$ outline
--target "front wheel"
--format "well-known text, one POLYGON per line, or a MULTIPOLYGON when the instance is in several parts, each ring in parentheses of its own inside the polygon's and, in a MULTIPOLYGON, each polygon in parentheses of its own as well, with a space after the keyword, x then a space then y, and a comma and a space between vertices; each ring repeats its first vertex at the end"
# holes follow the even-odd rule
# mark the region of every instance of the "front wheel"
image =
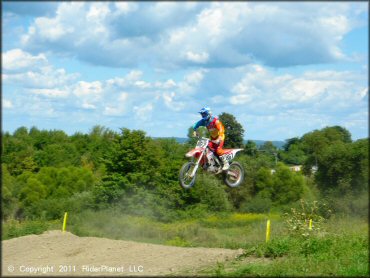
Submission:
POLYGON ((182 167, 179 174, 179 178, 180 184, 183 188, 188 189, 192 187, 195 184, 196 174, 192 177, 190 176, 196 164, 193 162, 186 162, 182 167))
POLYGON ((229 167, 225 174, 225 178, 224 180, 227 185, 227 186, 232 187, 232 188, 237 187, 243 182, 244 178, 244 170, 241 164, 237 162, 232 162, 229 167))

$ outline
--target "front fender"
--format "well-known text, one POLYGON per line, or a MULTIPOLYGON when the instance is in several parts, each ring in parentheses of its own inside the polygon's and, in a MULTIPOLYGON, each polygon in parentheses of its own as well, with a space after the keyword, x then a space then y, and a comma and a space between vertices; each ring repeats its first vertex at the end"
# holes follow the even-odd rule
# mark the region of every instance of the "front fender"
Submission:
POLYGON ((189 151, 189 152, 184 155, 187 157, 199 157, 199 156, 203 151, 203 150, 199 148, 196 148, 189 151))

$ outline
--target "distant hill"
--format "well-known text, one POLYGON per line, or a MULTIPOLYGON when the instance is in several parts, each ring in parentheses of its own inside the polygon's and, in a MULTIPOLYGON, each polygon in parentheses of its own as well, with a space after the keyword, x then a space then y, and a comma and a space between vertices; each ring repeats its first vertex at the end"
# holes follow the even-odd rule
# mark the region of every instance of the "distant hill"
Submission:
POLYGON ((187 142, 186 141, 188 140, 188 138, 176 137, 151 137, 154 139, 175 139, 178 143, 182 144, 187 142))
MULTIPOLYGON (((174 139, 179 143, 183 144, 184 143, 188 140, 188 138, 178 137, 151 137, 154 139, 174 139)), ((248 140, 244 140, 244 144, 248 143, 246 142, 249 140, 251 140, 255 142, 257 146, 258 147, 259 147, 264 144, 268 140, 259 140, 248 139, 248 140)), ((285 143, 285 141, 272 141, 272 144, 279 149, 283 149, 282 148, 285 143)))
MULTIPOLYGON (((287 142, 283 141, 271 141, 273 145, 279 149, 282 149, 284 145, 287 142)), ((268 142, 268 140, 260 140, 248 139, 248 140, 244 140, 245 145, 247 142, 249 140, 254 141, 256 143, 257 147, 263 146, 262 145, 266 142, 268 142)))

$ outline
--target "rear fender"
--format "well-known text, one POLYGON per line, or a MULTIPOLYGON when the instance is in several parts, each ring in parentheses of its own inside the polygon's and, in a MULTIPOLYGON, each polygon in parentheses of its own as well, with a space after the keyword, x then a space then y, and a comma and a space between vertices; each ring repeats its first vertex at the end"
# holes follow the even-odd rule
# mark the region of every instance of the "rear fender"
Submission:
POLYGON ((235 157, 236 153, 243 150, 244 149, 226 149, 224 150, 225 152, 221 157, 223 161, 225 160, 230 161, 235 157))

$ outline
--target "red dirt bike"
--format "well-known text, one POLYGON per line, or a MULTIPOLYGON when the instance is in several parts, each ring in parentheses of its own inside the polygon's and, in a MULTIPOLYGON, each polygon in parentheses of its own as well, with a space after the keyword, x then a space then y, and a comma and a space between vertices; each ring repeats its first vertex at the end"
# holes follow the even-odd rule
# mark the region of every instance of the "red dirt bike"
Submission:
POLYGON ((192 187, 195 183, 197 171, 200 165, 205 171, 215 174, 224 173, 224 182, 230 187, 237 187, 243 182, 244 178, 244 170, 241 164, 237 162, 230 162, 235 157, 236 153, 244 149, 224 149, 225 153, 218 158, 210 148, 208 144, 210 140, 207 138, 202 137, 198 139, 198 140, 195 148, 189 151, 185 156, 193 159, 192 161, 186 162, 182 167, 179 174, 179 178, 180 184, 183 188, 187 189, 192 187), (222 165, 220 158, 223 161, 228 161, 230 165, 229 169, 225 171, 222 171, 222 165))

